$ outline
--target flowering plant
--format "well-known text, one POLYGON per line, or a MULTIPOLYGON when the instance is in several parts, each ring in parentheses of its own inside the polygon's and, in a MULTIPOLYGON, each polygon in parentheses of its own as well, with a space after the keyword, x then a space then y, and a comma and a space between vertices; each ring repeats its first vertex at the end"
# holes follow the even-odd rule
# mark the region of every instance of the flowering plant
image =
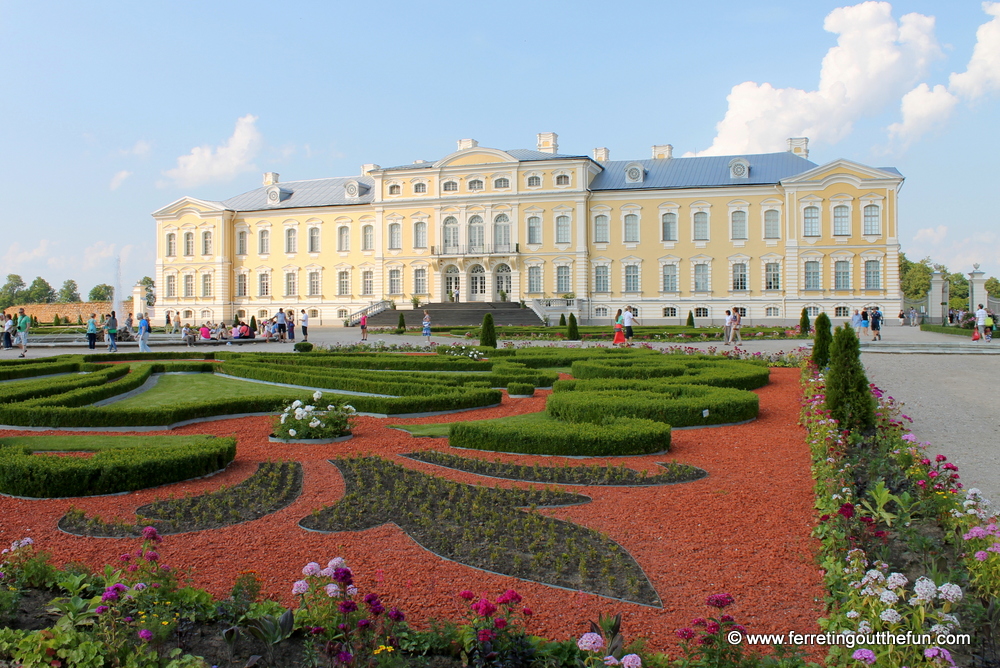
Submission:
POLYGON ((745 656, 740 642, 732 642, 734 635, 745 633, 747 628, 737 623, 732 615, 721 611, 736 603, 734 597, 727 593, 711 594, 706 600, 705 605, 715 610, 706 617, 699 617, 691 620, 690 625, 677 630, 676 634, 681 640, 681 647, 685 657, 676 663, 679 668, 687 668, 697 666, 729 666, 739 668, 759 665, 755 658, 745 656))
POLYGON ((324 402, 323 393, 317 389, 310 398, 316 405, 297 400, 284 409, 275 422, 273 429, 274 436, 283 439, 322 439, 335 438, 350 434, 356 411, 343 397, 337 397, 323 409, 319 405, 324 402))
POLYGON ((462 629, 463 653, 463 663, 480 668, 487 666, 528 665, 535 653, 535 648, 527 636, 527 623, 532 614, 532 610, 521 605, 523 599, 516 591, 509 589, 492 601, 485 596, 478 596, 469 590, 462 590, 458 595, 467 605, 466 616, 469 621, 462 629))

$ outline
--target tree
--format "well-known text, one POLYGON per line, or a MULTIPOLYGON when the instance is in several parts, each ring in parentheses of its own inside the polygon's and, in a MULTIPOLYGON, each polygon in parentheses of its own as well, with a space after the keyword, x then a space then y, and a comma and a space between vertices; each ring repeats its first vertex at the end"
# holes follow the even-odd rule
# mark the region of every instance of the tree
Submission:
POLYGON ((402 311, 399 314, 397 326, 395 332, 397 334, 404 334, 406 330, 406 325, 404 315, 402 311))
POLYGON ((686 326, 690 328, 695 328, 695 323, 693 311, 689 311, 686 322, 686 326))
POLYGON ((151 277, 145 275, 138 283, 146 287, 146 305, 151 308, 155 305, 156 301, 155 282, 151 277))
POLYGON ((560 315, 559 326, 566 326, 567 324, 566 316, 564 313, 560 315))
POLYGON ((480 346, 496 348, 497 342, 496 333, 492 314, 488 313, 484 315, 481 327, 480 342, 480 346))
MULTIPOLYGON (((931 259, 927 257, 916 263, 907 262, 908 267, 905 274, 901 274, 901 289, 907 299, 916 300, 922 299, 926 297, 930 290, 932 272, 934 271, 931 259)), ((901 271, 904 264, 901 259, 901 271)))
POLYGON ((949 300, 949 305, 951 308, 967 310, 969 306, 968 302, 969 294, 969 278, 960 272, 955 272, 947 276, 950 285, 949 300))
POLYGON ((25 293, 25 300, 29 303, 51 303, 55 301, 56 297, 56 292, 50 284, 41 277, 36 277, 25 293))
POLYGON ((992 297, 996 298, 1000 298, 1000 281, 995 277, 989 277, 985 282, 985 288, 988 294, 992 297))
POLYGON ((826 401, 832 417, 838 420, 842 429, 867 431, 874 427, 876 402, 869 389, 869 384, 860 360, 860 344, 854 330, 848 323, 836 329, 830 351, 830 366, 826 378, 826 401))
POLYGON ((568 321, 567 338, 568 340, 575 341, 580 340, 580 335, 578 327, 578 323, 574 313, 570 313, 568 321))
POLYGON ((257 323, 256 319, 254 315, 252 315, 250 320, 249 327, 252 333, 253 332, 257 332, 257 323))
POLYGON ((65 280, 57 295, 56 301, 60 303, 76 303, 82 301, 79 292, 77 283, 73 280, 65 280))
POLYGON ((91 289, 88 296, 88 301, 99 301, 108 302, 112 301, 114 294, 114 287, 107 284, 98 284, 91 289))
POLYGON ((809 317, 807 308, 803 308, 801 314, 799 326, 800 328, 800 333, 808 335, 811 328, 810 318, 809 317))
POLYGON ((23 302, 22 296, 26 285, 23 280, 18 274, 9 274, 6 279, 6 283, 0 288, 0 308, 5 308, 23 302))
POLYGON ((822 369, 828 365, 830 361, 830 347, 832 340, 831 323, 829 318, 824 311, 817 316, 815 323, 815 330, 812 360, 818 368, 822 369))

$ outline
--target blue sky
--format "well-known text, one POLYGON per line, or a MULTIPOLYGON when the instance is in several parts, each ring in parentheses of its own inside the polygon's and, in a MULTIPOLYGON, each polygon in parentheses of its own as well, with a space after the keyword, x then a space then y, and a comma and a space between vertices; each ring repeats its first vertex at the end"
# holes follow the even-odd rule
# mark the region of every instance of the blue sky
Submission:
POLYGON ((278 171, 283 181, 357 174, 362 163, 400 164, 447 155, 464 136, 496 148, 533 148, 536 132, 557 131, 561 152, 587 154, 595 147, 610 147, 612 159, 648 158, 652 144, 672 143, 676 155, 784 150, 786 136, 810 136, 811 159, 820 163, 843 157, 875 166, 897 166, 906 177, 900 208, 903 249, 912 259, 930 255, 956 272, 980 261, 987 274, 1000 275, 1000 218, 993 200, 1000 135, 1000 3, 928 2, 841 4, 830 2, 518 2, 339 3, 325 2, 0 2, 0 135, 2 184, 0 274, 41 275, 57 288, 67 277, 77 280, 84 295, 96 283, 112 282, 114 257, 121 255, 125 285, 154 272, 154 225, 149 213, 185 194, 218 201, 259 186, 263 171, 278 171))

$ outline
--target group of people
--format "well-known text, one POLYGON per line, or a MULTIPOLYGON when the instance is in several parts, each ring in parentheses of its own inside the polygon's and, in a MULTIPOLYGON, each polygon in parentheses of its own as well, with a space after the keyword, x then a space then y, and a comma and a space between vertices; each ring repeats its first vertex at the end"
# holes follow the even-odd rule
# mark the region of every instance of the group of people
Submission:
POLYGON ((0 325, 2 325, 2 346, 4 350, 11 350, 17 345, 21 351, 19 358, 25 358, 27 349, 28 334, 31 324, 31 317, 25 314, 24 309, 19 309, 18 314, 13 316, 4 312, 0 314, 0 325))
POLYGON ((742 342, 741 332, 742 322, 742 314, 739 308, 735 307, 731 310, 726 310, 726 317, 724 327, 724 345, 736 345, 742 342))
POLYGON ((984 308, 983 304, 979 304, 978 309, 975 313, 976 323, 976 332, 979 336, 974 338, 975 341, 984 340, 991 343, 994 324, 994 319, 992 314, 984 308))
MULTIPOLYGON (((881 333, 882 326, 884 322, 884 315, 878 306, 873 306, 870 311, 867 307, 861 310, 856 309, 851 319, 851 323, 859 337, 864 336, 872 336, 872 341, 882 340, 881 333)), ((900 316, 902 319, 902 311, 900 316)))
POLYGON ((624 347, 630 347, 633 336, 633 325, 640 324, 633 311, 632 307, 627 305, 624 310, 619 308, 614 319, 614 334, 613 345, 624 345, 624 347))
MULTIPOLYGON (((296 328, 293 309, 279 310, 273 318, 262 320, 257 326, 256 330, 242 320, 238 320, 230 327, 224 323, 205 322, 201 327, 193 327, 189 324, 184 324, 180 329, 181 338, 189 347, 193 346, 199 341, 224 341, 254 339, 260 338, 268 342, 275 341, 279 342, 294 341, 296 328)), ((304 341, 308 341, 309 316, 303 308, 299 317, 300 329, 304 341)), ((168 333, 176 332, 177 320, 172 321, 168 313, 166 319, 166 328, 168 333)))

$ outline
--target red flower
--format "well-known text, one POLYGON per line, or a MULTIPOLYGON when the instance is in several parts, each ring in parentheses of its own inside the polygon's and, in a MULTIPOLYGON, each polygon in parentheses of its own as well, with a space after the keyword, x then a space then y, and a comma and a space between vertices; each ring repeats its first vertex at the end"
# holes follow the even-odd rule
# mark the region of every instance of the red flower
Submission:
POLYGON ((942 462, 947 461, 947 457, 941 454, 936 455, 936 461, 938 462, 942 462))
POLYGON ((505 628, 507 624, 506 619, 501 617, 494 620, 494 625, 496 629, 501 630, 505 628))
POLYGON ((489 642, 494 639, 495 635, 493 631, 488 629, 483 629, 478 632, 477 637, 480 642, 489 642))
POLYGON ((838 511, 838 514, 843 515, 847 520, 853 518, 855 514, 854 509, 854 505, 850 503, 844 503, 838 511))
POLYGON ((524 607, 521 613, 525 616, 531 616, 533 613, 532 609, 528 608, 529 607, 524 607))
POLYGON ((469 590, 463 590, 458 593, 458 596, 466 600, 472 600, 475 596, 475 594, 469 590))

